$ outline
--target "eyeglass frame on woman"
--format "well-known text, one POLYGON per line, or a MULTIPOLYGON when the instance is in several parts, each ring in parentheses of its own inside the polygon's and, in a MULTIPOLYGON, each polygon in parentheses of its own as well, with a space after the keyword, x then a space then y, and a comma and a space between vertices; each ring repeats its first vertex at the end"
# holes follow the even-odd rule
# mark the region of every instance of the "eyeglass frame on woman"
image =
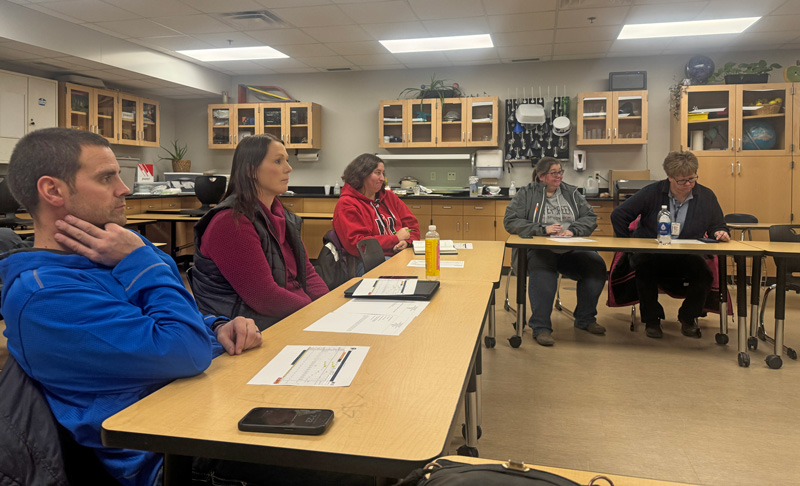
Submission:
POLYGON ((562 170, 554 172, 547 172, 546 175, 557 176, 563 176, 565 171, 562 168, 562 170))
POLYGON ((699 175, 697 175, 686 179, 682 179, 678 180, 673 178, 676 184, 681 185, 685 185, 692 184, 696 183, 699 178, 699 175))

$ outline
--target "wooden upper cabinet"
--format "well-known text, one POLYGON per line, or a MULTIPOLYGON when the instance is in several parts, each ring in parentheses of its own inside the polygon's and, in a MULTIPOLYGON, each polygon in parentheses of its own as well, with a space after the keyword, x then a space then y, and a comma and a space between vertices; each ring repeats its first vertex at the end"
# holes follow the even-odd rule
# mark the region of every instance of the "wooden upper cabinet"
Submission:
POLYGON ((119 138, 117 144, 129 145, 159 147, 160 143, 160 104, 156 101, 127 94, 120 92, 119 99, 118 128, 119 138))
POLYGON ((472 98, 431 98, 420 100, 384 100, 379 102, 378 146, 383 148, 404 147, 455 147, 478 146, 497 146, 499 138, 499 125, 497 121, 499 105, 499 97, 476 97, 472 98))
POLYGON ((268 133, 283 141, 286 148, 303 149, 321 149, 321 106, 315 103, 305 102, 289 102, 287 103, 258 103, 215 105, 209 105, 209 148, 235 148, 238 142, 247 136, 268 133))
POLYGON ((101 135, 111 143, 118 143, 118 125, 117 121, 118 111, 118 93, 113 91, 76 85, 71 83, 59 83, 60 100, 59 111, 59 126, 87 131, 101 135))
POLYGON ((577 140, 577 145, 647 144, 648 136, 648 108, 647 91, 607 91, 578 93, 577 140))

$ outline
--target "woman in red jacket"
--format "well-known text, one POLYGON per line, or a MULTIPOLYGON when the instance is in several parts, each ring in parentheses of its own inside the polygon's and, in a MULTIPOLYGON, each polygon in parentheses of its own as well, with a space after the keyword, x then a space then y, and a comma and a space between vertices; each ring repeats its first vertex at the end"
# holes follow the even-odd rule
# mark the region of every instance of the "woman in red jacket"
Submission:
POLYGON ((365 238, 374 238, 378 241, 386 256, 389 257, 409 246, 412 241, 420 239, 419 225, 413 213, 394 193, 385 190, 385 171, 384 162, 376 155, 365 153, 353 160, 346 168, 342 177, 345 183, 334 211, 333 226, 343 246, 348 253, 358 256, 357 243, 365 238))

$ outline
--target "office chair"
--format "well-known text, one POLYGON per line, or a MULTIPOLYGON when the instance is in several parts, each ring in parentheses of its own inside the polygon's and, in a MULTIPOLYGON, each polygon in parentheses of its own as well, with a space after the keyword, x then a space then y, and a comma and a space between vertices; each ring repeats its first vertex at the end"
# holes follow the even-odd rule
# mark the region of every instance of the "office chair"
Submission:
POLYGON ((181 214, 185 214, 199 216, 205 215, 211 208, 211 204, 218 204, 225 192, 227 179, 225 176, 210 176, 202 175, 195 178, 195 194, 202 204, 200 208, 194 209, 189 209, 180 211, 181 214))
MULTIPOLYGON (((770 242, 785 242, 800 243, 800 234, 795 230, 800 229, 800 225, 772 225, 769 230, 770 242)), ((792 275, 796 273, 800 273, 800 257, 787 259, 785 269, 787 278, 786 291, 791 290, 800 295, 800 280, 792 275)), ((765 312, 769 295, 776 287, 775 283, 765 289, 762 301, 762 306, 760 312, 759 326, 757 334, 761 340, 774 345, 774 339, 766 334, 764 323, 765 312)), ((783 351, 792 359, 797 359, 797 353, 794 349, 783 345, 783 351)))
POLYGON ((364 265, 364 272, 367 273, 385 261, 385 258, 383 250, 377 240, 373 238, 367 238, 358 242, 356 245, 364 265))
POLYGON ((0 176, 0 226, 11 227, 31 225, 33 221, 18 218, 16 214, 19 210, 21 206, 14 198, 7 183, 7 176, 0 176))
MULTIPOLYGON (((744 213, 732 213, 724 215, 724 220, 726 224, 747 224, 758 223, 758 218, 752 215, 744 213)), ((747 230, 742 230, 741 237, 741 241, 745 241, 745 233, 748 237, 748 240, 752 240, 752 234, 750 229, 745 229, 747 230)))

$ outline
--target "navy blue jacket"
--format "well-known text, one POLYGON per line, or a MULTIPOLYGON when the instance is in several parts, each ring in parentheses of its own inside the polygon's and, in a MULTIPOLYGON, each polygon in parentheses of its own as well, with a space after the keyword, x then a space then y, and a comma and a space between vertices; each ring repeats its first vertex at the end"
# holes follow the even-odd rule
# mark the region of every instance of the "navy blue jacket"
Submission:
MULTIPOLYGON (((662 205, 669 207, 669 180, 665 179, 646 186, 627 199, 612 212, 611 219, 615 235, 620 237, 657 238, 657 217, 662 205), (641 219, 637 227, 632 233, 628 230, 629 224, 641 215, 641 219)), ((694 239, 703 237, 707 234, 712 239, 716 231, 722 230, 731 233, 725 223, 722 210, 713 191, 697 183, 692 190, 693 199, 689 202, 687 215, 679 236, 682 239, 694 239)))

